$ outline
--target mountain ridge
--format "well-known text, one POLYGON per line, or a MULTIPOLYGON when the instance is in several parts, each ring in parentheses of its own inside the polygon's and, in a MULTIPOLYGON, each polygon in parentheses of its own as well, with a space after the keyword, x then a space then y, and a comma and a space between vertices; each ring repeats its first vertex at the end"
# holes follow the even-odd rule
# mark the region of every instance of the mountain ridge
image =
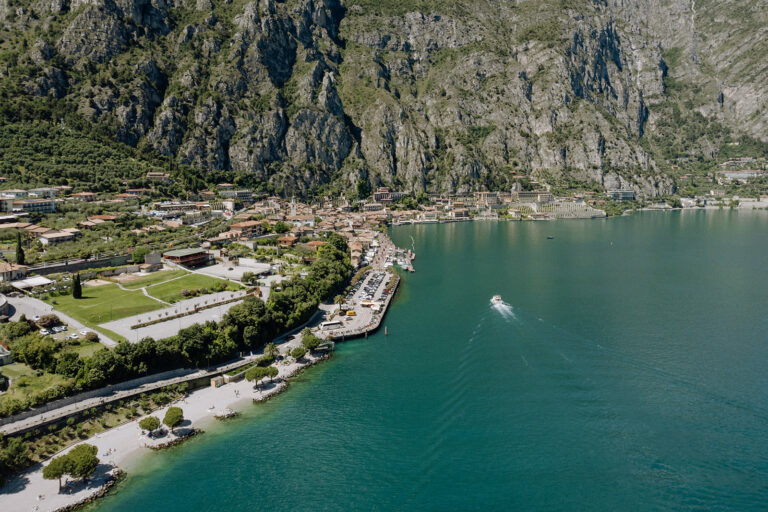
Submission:
POLYGON ((0 38, 0 109, 10 121, 80 117, 121 142, 142 152, 155 152, 200 172, 227 171, 245 174, 279 192, 305 194, 320 190, 339 193, 353 189, 360 180, 410 191, 446 193, 508 188, 518 176, 607 188, 629 188, 645 196, 674 194, 678 170, 706 170, 725 154, 766 155, 765 78, 768 69, 754 60, 764 48, 765 14, 745 0, 727 2, 655 0, 644 3, 567 0, 537 2, 489 1, 480 2, 335 0, 242 1, 88 0, 0 0, 0 38), (734 34, 734 26, 751 11, 751 21, 734 34))

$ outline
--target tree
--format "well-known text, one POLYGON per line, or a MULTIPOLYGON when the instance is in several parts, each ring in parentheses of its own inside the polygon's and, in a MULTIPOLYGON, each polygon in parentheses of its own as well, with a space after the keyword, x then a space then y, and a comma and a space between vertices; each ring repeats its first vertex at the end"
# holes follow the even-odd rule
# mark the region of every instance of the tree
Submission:
POLYGON ((345 296, 344 296, 340 294, 334 298, 334 304, 335 304, 340 307, 337 309, 341 310, 341 304, 342 306, 345 302, 345 296))
POLYGON ((139 421, 139 427, 144 430, 151 432, 159 428, 160 426, 160 421, 157 417, 153 416, 149 416, 139 421))
POLYGON ((99 340, 99 336, 96 332, 90 331, 88 332, 87 332, 85 336, 85 340, 92 342, 98 342, 99 340))
POLYGON ((150 253, 151 249, 146 246, 137 247, 133 252, 132 257, 133 263, 139 264, 143 264, 145 260, 145 256, 150 253))
POLYGON ((270 380, 271 380, 277 376, 278 376, 279 372, 279 371, 276 367, 272 366, 265 368, 265 372, 266 376, 270 378, 270 380))
POLYGON ((359 199, 365 199, 371 195, 372 189, 370 183, 366 180, 360 179, 357 184, 357 194, 359 199))
POLYGON ((327 242, 341 252, 347 255, 348 251, 348 246, 347 241, 344 237, 339 234, 334 232, 335 233, 330 233, 327 237, 327 242))
POLYGON ((47 314, 49 315, 44 315, 35 323, 39 326, 46 329, 60 325, 62 323, 58 316, 54 314, 47 314))
POLYGON ((305 328, 302 332, 302 344, 304 348, 311 352, 318 348, 322 340, 313 334, 309 328, 305 328))
POLYGON ((266 368, 256 366, 246 371, 245 375, 245 379, 250 382, 254 381, 257 383, 266 376, 266 368))
POLYGON ((82 479, 86 481, 99 464, 99 460, 97 456, 97 447, 89 444, 81 444, 72 449, 66 456, 69 460, 68 472, 73 478, 82 479))
POLYGON ((163 420, 163 423, 173 430, 179 425, 180 425, 184 418, 182 409, 178 407, 170 407, 167 411, 163 420))
POLYGON ((22 245, 21 231, 17 231, 16 250, 16 263, 22 266, 25 262, 25 254, 22 245))
POLYGON ((277 347, 274 342, 269 342, 265 347, 263 352, 265 357, 269 357, 273 359, 279 355, 280 353, 279 349, 277 347))
POLYGON ((73 298, 78 299, 82 298, 82 289, 81 284, 80 277, 79 273, 74 276, 73 283, 73 293, 72 291, 73 298))
POLYGON ((297 361, 303 358, 306 354, 306 349, 302 347, 295 347, 291 352, 291 356, 295 358, 297 361))
POLYGON ((51 460, 49 464, 43 468, 43 478, 52 480, 57 478, 59 482, 59 492, 61 489, 61 477, 70 472, 71 460, 68 455, 62 455, 51 460))
POLYGON ((279 221, 274 224, 274 225, 272 229, 274 233, 281 234, 283 234, 289 231, 290 231, 290 226, 284 222, 280 221, 279 221))

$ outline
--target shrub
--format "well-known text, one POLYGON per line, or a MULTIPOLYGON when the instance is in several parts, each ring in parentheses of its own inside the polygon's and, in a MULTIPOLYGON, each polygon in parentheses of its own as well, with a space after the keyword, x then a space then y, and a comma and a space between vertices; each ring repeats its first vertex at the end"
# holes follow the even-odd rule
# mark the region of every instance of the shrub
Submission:
POLYGON ((54 314, 50 314, 42 316, 37 322, 37 325, 46 329, 57 326, 62 324, 62 323, 58 316, 54 314))
POLYGON ((313 334, 309 328, 305 328, 302 332, 302 346, 310 352, 318 348, 317 347, 321 344, 322 340, 313 334))
POLYGON ((274 357, 268 356, 270 355, 266 355, 261 357, 256 360, 256 366, 260 367, 264 367, 268 366, 274 362, 274 357))
POLYGON ((153 416, 149 416, 139 421, 139 427, 144 430, 150 431, 154 431, 160 427, 160 421, 157 417, 153 416))
POLYGON ((291 356, 298 360, 302 359, 306 354, 306 349, 302 347, 295 347, 291 352, 291 356))
POLYGON ((87 341, 94 342, 98 342, 100 338, 98 334, 92 331, 88 331, 90 332, 86 333, 85 338, 87 341))

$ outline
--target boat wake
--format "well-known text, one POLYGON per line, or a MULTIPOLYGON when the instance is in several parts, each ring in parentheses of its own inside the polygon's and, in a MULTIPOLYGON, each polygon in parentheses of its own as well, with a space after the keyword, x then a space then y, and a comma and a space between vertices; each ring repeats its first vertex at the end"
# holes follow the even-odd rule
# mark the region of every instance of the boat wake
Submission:
POLYGON ((503 302, 490 303, 492 304, 492 308, 502 315, 506 319, 513 320, 517 320, 517 317, 511 305, 507 303, 502 301, 503 302))

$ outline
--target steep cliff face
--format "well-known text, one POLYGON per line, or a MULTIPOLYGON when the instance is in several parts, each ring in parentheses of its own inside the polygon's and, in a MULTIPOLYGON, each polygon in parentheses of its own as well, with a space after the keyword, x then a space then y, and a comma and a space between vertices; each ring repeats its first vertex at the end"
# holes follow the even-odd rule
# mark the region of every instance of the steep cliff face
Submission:
POLYGON ((513 177, 523 175, 555 181, 597 183, 607 188, 625 187, 650 196, 674 192, 670 166, 714 159, 723 145, 747 138, 766 141, 766 68, 756 56, 766 53, 766 6, 745 0, 652 0, 646 3, 567 0, 477 2, 338 0, 71 0, 0 0, 5 90, 49 99, 110 130, 119 141, 204 169, 229 170, 250 175, 280 191, 302 193, 330 183, 349 189, 362 179, 409 190, 449 192, 508 188, 513 177))

